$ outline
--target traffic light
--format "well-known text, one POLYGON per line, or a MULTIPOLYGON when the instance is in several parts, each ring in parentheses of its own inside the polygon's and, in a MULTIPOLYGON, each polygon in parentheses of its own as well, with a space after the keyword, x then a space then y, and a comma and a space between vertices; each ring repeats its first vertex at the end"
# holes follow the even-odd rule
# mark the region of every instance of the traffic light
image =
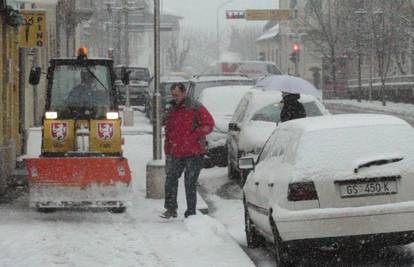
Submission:
POLYGON ((299 62, 300 58, 299 55, 300 57, 300 51, 299 44, 295 43, 292 48, 292 53, 290 55, 290 60, 294 63, 295 63, 299 62))

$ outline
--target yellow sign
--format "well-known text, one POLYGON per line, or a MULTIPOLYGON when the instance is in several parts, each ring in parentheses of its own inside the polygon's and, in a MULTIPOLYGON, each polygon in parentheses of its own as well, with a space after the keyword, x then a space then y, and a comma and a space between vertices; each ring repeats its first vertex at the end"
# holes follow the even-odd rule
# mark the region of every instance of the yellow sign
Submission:
POLYGON ((292 13, 290 9, 264 9, 256 10, 250 9, 252 10, 246 10, 245 16, 246 20, 277 20, 279 21, 283 20, 287 20, 291 17, 292 13))
POLYGON ((20 47, 24 48, 28 48, 43 47, 46 41, 46 12, 43 10, 21 10, 23 18, 23 23, 19 29, 19 41, 20 47))

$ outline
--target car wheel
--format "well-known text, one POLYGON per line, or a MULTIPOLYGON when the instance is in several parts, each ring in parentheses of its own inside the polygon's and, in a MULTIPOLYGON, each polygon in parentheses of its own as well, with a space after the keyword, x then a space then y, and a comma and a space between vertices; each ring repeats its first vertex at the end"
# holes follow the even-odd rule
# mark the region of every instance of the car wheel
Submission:
POLYGON ((117 207, 115 208, 111 208, 108 210, 112 213, 117 213, 115 214, 124 213, 126 211, 126 207, 117 207))
POLYGON ((227 166, 228 170, 228 178, 232 180, 237 179, 241 178, 240 177, 239 171, 238 173, 233 166, 233 164, 229 161, 227 166))
POLYGON ((265 238, 258 233, 253 222, 251 221, 248 210, 246 200, 244 195, 243 198, 244 209, 245 221, 245 229, 247 245, 249 248, 253 248, 264 247, 266 242, 265 243, 265 238))
POLYGON ((289 256, 288 249, 282 240, 280 236, 275 223, 271 215, 270 216, 270 223, 272 230, 274 242, 273 243, 274 258, 277 266, 280 267, 290 266, 294 266, 290 260, 289 256))
POLYGON ((146 105, 145 108, 145 115, 148 119, 149 118, 151 109, 150 109, 149 105, 146 105))
POLYGON ((214 161, 210 158, 205 158, 203 162, 203 168, 207 169, 209 168, 213 168, 215 166, 214 161))
POLYGON ((228 177, 230 180, 239 179, 240 179, 240 175, 235 168, 230 157, 230 152, 228 149, 227 156, 227 161, 228 177))
POLYGON ((41 213, 52 213, 56 211, 56 209, 54 208, 37 208, 37 211, 41 213))
POLYGON ((226 152, 228 151, 226 150, 224 150, 224 153, 219 153, 217 157, 217 165, 220 167, 224 167, 228 166, 228 156, 226 152))
POLYGON ((244 170, 240 170, 239 177, 240 175, 240 186, 243 187, 244 187, 245 183, 246 183, 247 177, 249 173, 248 171, 244 170))

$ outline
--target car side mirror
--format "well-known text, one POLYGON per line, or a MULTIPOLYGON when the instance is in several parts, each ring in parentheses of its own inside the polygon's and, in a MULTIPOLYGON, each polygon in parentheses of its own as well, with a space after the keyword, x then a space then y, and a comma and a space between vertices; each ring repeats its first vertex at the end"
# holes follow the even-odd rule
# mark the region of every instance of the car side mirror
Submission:
POLYGON ((228 128, 229 131, 240 131, 240 129, 237 123, 229 123, 228 128))
POLYGON ((130 75, 131 71, 129 70, 124 66, 122 66, 121 69, 121 80, 124 85, 128 85, 130 81, 130 75))
POLYGON ((255 163, 253 158, 251 157, 241 157, 238 161, 238 163, 239 169, 243 170, 247 170, 250 171, 255 169, 255 163))
POLYGON ((37 67, 39 66, 35 67, 32 67, 30 71, 29 79, 29 83, 34 86, 38 85, 40 81, 41 75, 41 67, 37 67))

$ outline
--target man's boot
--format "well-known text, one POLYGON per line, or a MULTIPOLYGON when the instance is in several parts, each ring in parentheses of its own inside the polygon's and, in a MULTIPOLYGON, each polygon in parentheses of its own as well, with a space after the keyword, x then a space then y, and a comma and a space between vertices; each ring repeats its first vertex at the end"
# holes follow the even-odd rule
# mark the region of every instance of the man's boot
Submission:
POLYGON ((177 211, 173 209, 167 209, 167 210, 159 216, 162 218, 167 219, 176 218, 177 216, 177 211))
POLYGON ((197 212, 193 211, 186 210, 184 214, 184 217, 187 218, 190 216, 196 215, 196 213, 197 212))

